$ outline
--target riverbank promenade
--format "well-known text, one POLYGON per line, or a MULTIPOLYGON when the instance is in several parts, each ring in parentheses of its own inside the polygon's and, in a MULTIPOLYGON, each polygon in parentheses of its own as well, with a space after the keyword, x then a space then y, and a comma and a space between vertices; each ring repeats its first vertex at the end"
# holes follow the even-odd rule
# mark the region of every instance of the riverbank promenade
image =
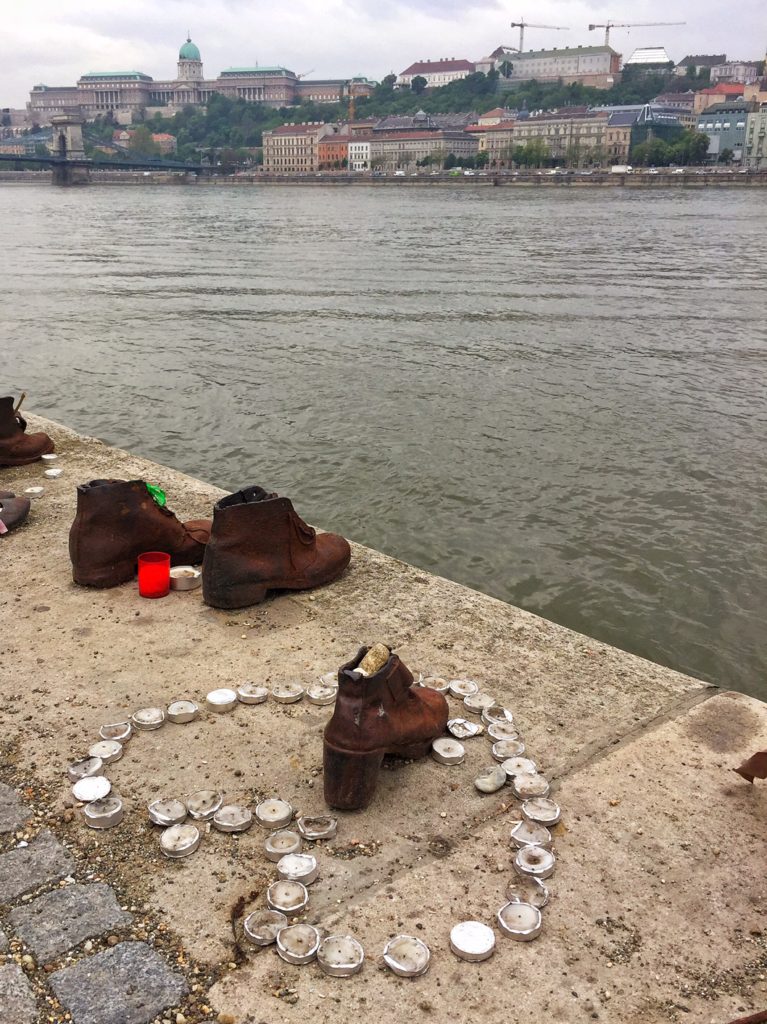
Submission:
MULTIPOLYGON (((767 1007, 767 898, 763 881, 767 840, 767 783, 748 784, 731 770, 757 749, 767 749, 767 705, 650 663, 358 544, 342 579, 317 591, 270 597, 262 605, 231 612, 204 606, 200 589, 154 601, 140 599, 135 582, 102 592, 73 585, 67 547, 77 484, 99 478, 143 479, 165 490, 169 507, 183 519, 208 517, 222 490, 35 416, 29 426, 52 434, 62 476, 45 480, 41 463, 0 472, 2 489, 46 488, 23 527, 0 540, 0 690, 3 726, 0 747, 0 901, 0 985, 21 1024, 169 1021, 173 1024, 375 1020, 377 1024, 458 1020, 471 1024, 607 1021, 611 1024, 725 1023, 767 1007), (273 950, 235 944, 244 913, 262 909, 276 867, 264 857, 264 831, 257 826, 237 837, 203 827, 201 848, 187 859, 167 860, 146 811, 148 801, 212 788, 252 809, 261 797, 289 800, 297 814, 326 814, 322 793, 322 731, 333 707, 267 701, 218 716, 204 709, 207 692, 244 683, 312 682, 376 639, 390 644, 413 670, 450 679, 470 678, 512 711, 529 755, 550 781, 563 818, 552 830, 556 863, 539 938, 516 943, 497 928, 496 917, 515 875, 510 831, 521 806, 507 786, 491 796, 478 793, 472 780, 493 761, 486 735, 466 740, 463 764, 392 763, 368 811, 338 814, 338 836, 313 848, 320 869, 304 919, 324 930, 353 934, 366 949, 363 970, 352 978, 327 977, 317 965, 288 965, 273 950), (121 825, 99 832, 86 827, 67 780, 67 765, 86 755, 103 725, 187 697, 203 708, 199 720, 132 735, 123 757, 104 770, 127 809, 121 825), (432 950, 429 971, 413 981, 396 977, 381 961, 385 942, 399 933, 421 938, 432 950), (468 919, 496 927, 495 954, 483 963, 464 963, 448 947, 451 927, 468 919), (38 903, 77 885, 89 909, 90 930, 56 938, 68 912, 38 903), (140 1005, 122 969, 138 956, 140 1005), (95 913, 110 886, 123 912, 95 913), (61 846, 45 860, 34 853, 53 841, 61 846), (40 922, 49 918, 48 941, 39 940, 40 922)), ((240 484, 275 485, 260 477, 257 452, 240 484)), ((450 696, 451 716, 480 720, 450 696)))

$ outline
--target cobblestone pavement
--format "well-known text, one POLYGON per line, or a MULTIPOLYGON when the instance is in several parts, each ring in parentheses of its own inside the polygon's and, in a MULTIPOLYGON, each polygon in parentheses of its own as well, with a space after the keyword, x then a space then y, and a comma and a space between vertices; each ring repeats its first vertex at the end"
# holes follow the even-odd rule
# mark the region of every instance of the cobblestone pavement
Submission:
POLYGON ((146 941, 137 941, 130 930, 135 918, 110 885, 84 877, 76 857, 46 828, 34 834, 28 827, 34 813, 14 789, 0 782, 0 1022, 6 1024, 149 1024, 155 1021, 188 1024, 215 1019, 204 1004, 186 1005, 191 985, 183 972, 168 963, 168 950, 160 952, 146 941))

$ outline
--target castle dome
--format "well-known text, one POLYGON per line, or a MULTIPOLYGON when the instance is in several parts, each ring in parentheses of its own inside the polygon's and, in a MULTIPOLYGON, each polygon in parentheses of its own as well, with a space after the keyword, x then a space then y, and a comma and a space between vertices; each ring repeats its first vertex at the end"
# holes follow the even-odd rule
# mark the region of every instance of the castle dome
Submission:
POLYGON ((185 43, 181 47, 179 53, 179 59, 182 60, 201 61, 201 56, 198 47, 188 37, 185 43))

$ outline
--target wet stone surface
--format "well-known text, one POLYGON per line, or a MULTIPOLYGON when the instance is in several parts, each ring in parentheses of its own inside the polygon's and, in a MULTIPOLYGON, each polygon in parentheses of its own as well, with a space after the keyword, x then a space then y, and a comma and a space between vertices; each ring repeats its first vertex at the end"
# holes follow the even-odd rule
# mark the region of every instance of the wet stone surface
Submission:
POLYGON ((25 847, 16 848, 0 855, 0 902, 9 901, 47 882, 57 881, 74 871, 75 863, 60 843, 48 832, 42 832, 38 838, 25 847))
POLYGON ((34 998, 28 982, 22 970, 16 964, 8 964, 0 967, 0 1007, 3 1024, 35 1024, 37 1017, 37 1010, 34 998))
POLYGON ((27 944, 38 959, 44 963, 65 952, 85 940, 128 925, 132 922, 132 915, 121 910, 113 890, 106 884, 72 885, 40 897, 31 903, 14 909, 10 915, 11 930, 27 944))
POLYGON ((12 832, 22 827, 31 816, 31 812, 22 802, 14 790, 4 784, 0 783, 0 835, 12 832))
POLYGON ((187 993, 187 985, 182 976, 170 971, 159 954, 142 942, 126 942, 106 951, 85 959, 74 966, 58 971, 50 976, 50 983, 58 999, 70 1012, 76 1024, 105 1024, 111 1022, 122 1024, 148 1024, 163 1010, 177 1005, 187 993))

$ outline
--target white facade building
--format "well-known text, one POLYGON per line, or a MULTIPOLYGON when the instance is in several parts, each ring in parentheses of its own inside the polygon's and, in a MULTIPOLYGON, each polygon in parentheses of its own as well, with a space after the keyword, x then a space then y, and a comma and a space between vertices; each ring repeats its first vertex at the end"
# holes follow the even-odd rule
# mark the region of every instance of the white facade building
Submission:
POLYGON ((475 72, 475 65, 470 60, 450 58, 433 61, 428 60, 413 63, 398 76, 396 85, 403 88, 410 88, 414 77, 424 77, 429 88, 440 87, 466 77, 475 72))

